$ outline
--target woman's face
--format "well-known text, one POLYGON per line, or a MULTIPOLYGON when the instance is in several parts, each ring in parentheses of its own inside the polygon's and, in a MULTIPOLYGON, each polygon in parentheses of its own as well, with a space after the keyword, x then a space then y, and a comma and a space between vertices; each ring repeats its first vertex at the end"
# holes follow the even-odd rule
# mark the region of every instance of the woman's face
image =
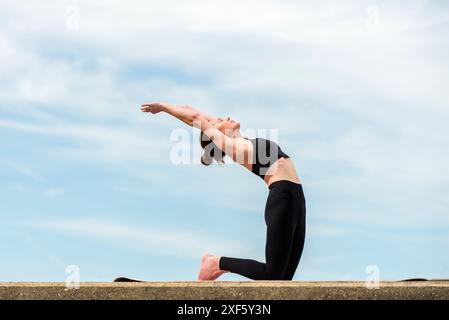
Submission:
POLYGON ((226 135, 231 136, 232 136, 234 132, 239 130, 240 128, 240 123, 232 119, 228 116, 229 117, 220 118, 214 119, 216 120, 211 120, 211 124, 213 125, 219 130, 226 135))

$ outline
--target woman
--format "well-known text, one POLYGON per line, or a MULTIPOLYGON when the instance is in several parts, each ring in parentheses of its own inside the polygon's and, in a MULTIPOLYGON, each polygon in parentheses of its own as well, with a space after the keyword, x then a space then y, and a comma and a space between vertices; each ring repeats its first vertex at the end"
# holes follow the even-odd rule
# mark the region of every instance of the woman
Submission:
POLYGON ((189 106, 175 106, 165 103, 150 103, 141 105, 141 111, 155 114, 161 112, 165 112, 177 118, 187 124, 201 130, 201 144, 205 152, 200 161, 207 166, 215 160, 222 163, 225 155, 230 156, 234 161, 262 178, 269 188, 269 193, 265 208, 265 222, 267 226, 265 254, 266 258, 266 263, 248 259, 218 256, 207 254, 202 257, 198 280, 214 280, 226 272, 235 273, 254 280, 292 280, 300 259, 303 249, 305 237, 306 213, 305 201, 301 182, 298 176, 293 161, 273 142, 262 138, 250 139, 244 138, 240 133, 240 123, 228 118, 213 118, 189 106))

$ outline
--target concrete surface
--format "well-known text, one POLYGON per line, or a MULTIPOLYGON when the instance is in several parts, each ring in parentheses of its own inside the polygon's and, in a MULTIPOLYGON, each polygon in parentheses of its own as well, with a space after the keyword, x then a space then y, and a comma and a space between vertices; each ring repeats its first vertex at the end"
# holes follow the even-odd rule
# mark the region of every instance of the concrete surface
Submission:
POLYGON ((255 300, 342 299, 442 299, 449 300, 449 280, 439 281, 415 281, 393 282, 380 282, 380 289, 367 289, 364 282, 312 282, 290 281, 210 281, 196 282, 198 281, 123 283, 98 283, 92 282, 80 283, 80 289, 67 289, 64 283, 0 283, 0 299, 14 300, 21 299, 53 300, 58 299, 99 299, 106 300, 110 299, 147 300, 180 300, 185 299, 189 300, 214 299, 233 300, 246 299, 255 300))

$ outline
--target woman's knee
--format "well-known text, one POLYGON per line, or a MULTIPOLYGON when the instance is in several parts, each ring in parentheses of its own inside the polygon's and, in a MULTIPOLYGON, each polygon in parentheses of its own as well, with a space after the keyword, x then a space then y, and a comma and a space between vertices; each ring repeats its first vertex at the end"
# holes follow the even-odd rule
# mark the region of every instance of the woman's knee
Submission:
POLYGON ((267 279, 265 280, 286 280, 285 278, 286 268, 285 266, 269 264, 266 264, 266 269, 267 279))

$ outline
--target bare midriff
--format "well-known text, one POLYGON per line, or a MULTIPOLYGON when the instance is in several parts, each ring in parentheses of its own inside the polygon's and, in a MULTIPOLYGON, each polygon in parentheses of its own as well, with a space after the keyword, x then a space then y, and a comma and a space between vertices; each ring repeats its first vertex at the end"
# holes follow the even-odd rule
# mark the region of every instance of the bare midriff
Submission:
POLYGON ((297 174, 297 172, 293 162, 290 158, 286 158, 282 157, 277 160, 273 165, 271 165, 266 174, 264 180, 268 186, 277 181, 284 180, 290 181, 301 185, 301 181, 297 174))
MULTIPOLYGON (((293 162, 290 158, 285 158, 283 157, 278 159, 275 163, 272 164, 266 173, 264 180, 267 185, 269 186, 273 183, 277 181, 285 180, 300 184, 302 183, 300 179, 297 174, 295 166, 293 162)), ((244 165, 248 170, 252 171, 252 164, 246 164, 244 165)))

